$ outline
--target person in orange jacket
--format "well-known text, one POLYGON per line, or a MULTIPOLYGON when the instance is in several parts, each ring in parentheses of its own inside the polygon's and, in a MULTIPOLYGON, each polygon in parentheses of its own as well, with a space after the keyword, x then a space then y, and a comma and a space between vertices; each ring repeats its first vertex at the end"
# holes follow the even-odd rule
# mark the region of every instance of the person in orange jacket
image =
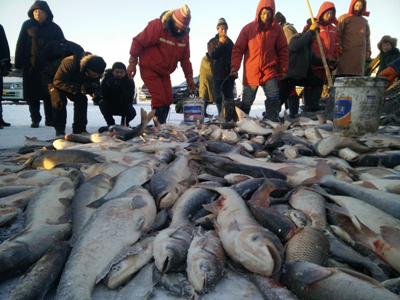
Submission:
POLYGON ((185 4, 179 9, 175 9, 164 12, 160 17, 149 22, 143 31, 133 38, 130 50, 130 54, 129 65, 127 69, 127 74, 130 79, 135 76, 137 63, 139 64, 141 77, 152 96, 151 107, 156 110, 155 116, 157 117, 160 123, 165 123, 173 100, 170 74, 174 72, 179 61, 182 68, 187 82, 190 93, 196 92, 196 86, 193 80, 193 74, 192 65, 190 61, 189 28, 191 17, 191 13, 189 7, 185 4))
POLYGON ((288 68, 289 58, 288 44, 283 29, 279 24, 275 22, 275 4, 274 0, 260 0, 257 7, 255 20, 243 27, 233 47, 231 59, 231 75, 236 77, 244 56, 243 85, 243 98, 240 108, 247 114, 249 114, 259 86, 263 87, 266 98, 265 105, 266 112, 265 117, 270 120, 277 121, 281 106, 279 97, 278 78, 283 79, 285 76, 288 68))
MULTIPOLYGON (((332 72, 335 66, 332 62, 338 60, 340 47, 336 26, 338 22, 336 18, 336 9, 334 3, 326 1, 321 5, 318 13, 316 19, 319 23, 319 34, 322 46, 326 59, 331 62, 330 66, 330 71, 332 72)), ((321 97, 323 87, 306 87, 304 90, 304 99, 305 105, 302 109, 305 111, 316 111, 325 108, 320 106, 319 107, 319 102, 312 101, 321 97)), ((326 84, 327 78, 325 68, 322 66, 314 66, 313 64, 312 69, 315 75, 323 79, 326 84)), ((322 57, 317 39, 315 39, 313 43, 313 49, 316 56, 322 57)))

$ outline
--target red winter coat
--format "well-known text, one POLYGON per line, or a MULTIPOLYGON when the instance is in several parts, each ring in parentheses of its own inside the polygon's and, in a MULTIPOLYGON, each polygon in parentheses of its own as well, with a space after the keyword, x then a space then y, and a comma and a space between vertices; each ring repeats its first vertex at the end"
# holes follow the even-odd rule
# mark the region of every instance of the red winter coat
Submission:
MULTIPOLYGON (((326 59, 333 59, 337 60, 339 56, 340 45, 337 33, 336 25, 338 24, 336 17, 336 12, 335 5, 331 2, 324 2, 321 6, 317 15, 316 19, 320 21, 319 34, 323 49, 326 59), (331 24, 325 25, 323 24, 322 17, 325 11, 330 9, 334 9, 334 16, 331 21, 331 24)), ((318 73, 316 74, 326 79, 324 67, 317 66, 313 66, 312 69, 318 73)), ((320 51, 317 39, 315 39, 313 44, 313 48, 314 52, 318 57, 322 57, 320 51)))
POLYGON ((179 61, 185 75, 193 74, 190 58, 189 33, 186 33, 182 39, 177 38, 173 36, 168 28, 168 21, 173 10, 168 12, 162 17, 149 22, 146 28, 133 39, 130 51, 130 55, 134 57, 139 57, 139 66, 141 66, 151 70, 163 76, 170 75, 177 67, 179 61))
POLYGON ((239 70, 241 65, 242 59, 244 54, 243 85, 252 86, 258 86, 263 85, 269 80, 274 77, 278 77, 278 73, 286 73, 288 68, 289 58, 288 46, 284 32, 280 25, 274 22, 274 17, 272 23, 268 24, 266 28, 261 28, 259 21, 259 15, 262 9, 266 7, 273 9, 273 15, 275 15, 275 5, 274 0, 260 0, 257 8, 255 20, 247 25, 242 29, 232 50, 231 64, 231 68, 235 70, 239 70))

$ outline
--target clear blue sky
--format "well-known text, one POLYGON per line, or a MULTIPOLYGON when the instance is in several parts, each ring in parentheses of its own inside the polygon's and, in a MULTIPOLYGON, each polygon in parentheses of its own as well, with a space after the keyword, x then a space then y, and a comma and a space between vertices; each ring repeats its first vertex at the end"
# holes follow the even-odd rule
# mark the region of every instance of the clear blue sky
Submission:
MULTIPOLYGON (((216 25, 219 18, 224 17, 229 25, 228 36, 235 42, 241 28, 254 19, 258 2, 254 0, 241 1, 237 0, 206 0, 168 1, 154 0, 150 1, 122 0, 97 0, 93 1, 85 0, 47 0, 54 15, 54 20, 62 29, 66 38, 80 44, 86 50, 103 57, 109 68, 116 61, 127 63, 129 56, 129 51, 132 38, 145 28, 149 21, 158 17, 163 11, 181 7, 185 2, 192 11, 192 16, 190 37, 191 49, 191 60, 195 75, 199 73, 201 59, 207 50, 207 43, 216 33, 216 25)), ((383 35, 388 35, 399 38, 399 27, 400 0, 368 0, 367 9, 372 13, 368 19, 371 29, 372 57, 378 54, 377 44, 383 35)), ((11 55, 14 55, 16 43, 22 23, 28 18, 27 12, 34 0, 0 0, 0 23, 4 27, 10 47, 11 55)), ((284 14, 288 22, 293 23, 298 30, 302 30, 306 20, 310 17, 305 0, 276 0, 276 10, 284 14)), ((331 1, 336 4, 337 17, 349 11, 350 0, 331 1)), ((184 81, 183 70, 179 67, 171 76, 173 85, 184 81)), ((324 1, 309 0, 315 16, 324 1)), ((137 86, 143 84, 138 73, 135 79, 137 86)))

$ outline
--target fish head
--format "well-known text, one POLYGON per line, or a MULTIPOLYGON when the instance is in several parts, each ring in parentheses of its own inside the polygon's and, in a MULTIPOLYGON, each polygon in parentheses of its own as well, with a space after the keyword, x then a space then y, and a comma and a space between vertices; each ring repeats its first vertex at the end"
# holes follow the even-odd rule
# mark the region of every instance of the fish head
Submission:
POLYGON ((179 230, 169 228, 159 233, 162 236, 157 236, 154 242, 154 246, 153 254, 155 262, 155 265, 161 273, 165 273, 173 271, 181 271, 185 269, 187 255, 190 243, 192 239, 191 235, 179 230))
POLYGON ((269 231, 256 228, 249 228, 240 232, 235 239, 234 244, 235 250, 243 266, 255 273, 265 276, 271 276, 277 273, 281 268, 283 260, 283 248, 281 243, 275 235, 269 231))
POLYGON ((159 209, 168 208, 172 207, 173 205, 179 197, 184 192, 184 188, 182 185, 175 181, 168 178, 165 178, 165 182, 164 182, 159 186, 153 188, 153 191, 155 191, 155 194, 152 193, 153 196, 156 195, 155 198, 157 205, 159 209))
POLYGON ((188 266, 187 270, 188 278, 196 292, 204 291, 210 289, 223 275, 223 270, 222 266, 216 263, 214 258, 209 256, 212 254, 207 255, 199 255, 191 260, 188 266))

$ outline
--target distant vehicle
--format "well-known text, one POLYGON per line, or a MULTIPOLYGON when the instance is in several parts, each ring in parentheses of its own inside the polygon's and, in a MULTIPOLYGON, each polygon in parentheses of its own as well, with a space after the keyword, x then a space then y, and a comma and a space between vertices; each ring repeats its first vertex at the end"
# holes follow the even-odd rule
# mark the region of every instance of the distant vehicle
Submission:
MULTIPOLYGON (((172 87, 173 100, 173 104, 175 104, 181 100, 189 97, 190 93, 187 86, 187 82, 185 81, 180 84, 172 87)), ((198 77, 194 77, 193 80, 195 84, 197 89, 199 89, 199 77, 197 76, 198 77)))
POLYGON ((138 92, 139 98, 139 100, 144 101, 151 101, 152 99, 152 97, 145 85, 143 85, 140 89, 139 94, 138 92))
POLYGON ((23 90, 23 81, 22 77, 13 77, 5 76, 3 82, 3 100, 7 100, 12 101, 17 104, 19 101, 27 101, 24 99, 23 90))

